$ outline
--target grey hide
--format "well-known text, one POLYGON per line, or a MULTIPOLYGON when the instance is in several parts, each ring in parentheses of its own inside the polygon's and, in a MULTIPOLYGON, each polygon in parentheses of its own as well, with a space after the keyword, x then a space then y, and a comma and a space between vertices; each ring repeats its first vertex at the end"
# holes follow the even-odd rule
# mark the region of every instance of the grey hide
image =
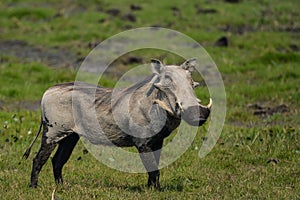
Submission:
MULTIPOLYGON (((153 74, 144 80, 124 89, 115 90, 80 82, 59 84, 48 89, 44 94, 41 102, 42 120, 40 129, 35 140, 43 127, 42 143, 39 151, 33 161, 30 187, 36 187, 40 170, 49 157, 51 153, 57 145, 59 146, 52 160, 53 170, 56 183, 63 183, 62 174, 62 168, 69 158, 79 138, 84 137, 93 144, 100 145, 114 145, 122 147, 135 146, 140 154, 141 159, 148 172, 148 186, 153 186, 158 189, 160 188, 158 167, 160 154, 164 138, 171 134, 171 132, 179 126, 181 119, 185 120, 189 124, 193 126, 200 126, 206 121, 210 113, 211 101, 208 106, 202 106, 194 94, 193 88, 200 85, 192 80, 191 75, 196 65, 196 59, 189 59, 179 66, 173 65, 163 65, 160 61, 152 59, 151 65, 153 74)), ((26 158, 29 156, 34 140, 23 156, 26 158)))

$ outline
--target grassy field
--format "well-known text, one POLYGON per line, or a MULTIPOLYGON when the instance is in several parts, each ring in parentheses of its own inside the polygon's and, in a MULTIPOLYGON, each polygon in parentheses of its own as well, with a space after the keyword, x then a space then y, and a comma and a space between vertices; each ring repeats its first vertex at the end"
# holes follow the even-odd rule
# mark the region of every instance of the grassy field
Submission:
MULTIPOLYGON (((300 5, 297 0, 282 1, 276 0, 250 1, 242 0, 235 3, 220 0, 191 2, 183 1, 113 1, 69 1, 5 1, 0 1, 0 199, 50 199, 52 191, 56 188, 55 197, 62 199, 294 199, 300 199, 300 52, 300 5), (176 162, 161 170, 161 192, 146 188, 147 175, 123 173, 109 168, 96 160, 93 156, 86 152, 82 143, 78 144, 64 170, 65 185, 56 187, 52 173, 51 162, 47 162, 40 175, 39 187, 35 190, 28 188, 32 161, 20 159, 38 129, 40 117, 39 102, 44 91, 51 85, 74 80, 78 66, 93 47, 105 39, 122 31, 145 26, 161 26, 179 31, 191 37, 202 44, 216 63, 223 77, 227 98, 227 116, 222 134, 213 150, 203 159, 198 158, 198 152, 208 125, 201 128, 192 146, 176 162), (220 46, 214 43, 221 37, 225 37, 229 42, 220 46)), ((106 86, 113 86, 120 76, 116 72, 122 73, 136 65, 131 58, 138 58, 138 64, 147 63, 151 57, 163 57, 165 62, 172 60, 171 55, 150 50, 126 55, 116 62, 112 71, 99 84, 106 86)), ((206 100, 209 95, 206 88, 199 88, 196 94, 201 98, 206 100)), ((33 155, 37 152, 40 144, 36 144, 33 149, 33 155)))

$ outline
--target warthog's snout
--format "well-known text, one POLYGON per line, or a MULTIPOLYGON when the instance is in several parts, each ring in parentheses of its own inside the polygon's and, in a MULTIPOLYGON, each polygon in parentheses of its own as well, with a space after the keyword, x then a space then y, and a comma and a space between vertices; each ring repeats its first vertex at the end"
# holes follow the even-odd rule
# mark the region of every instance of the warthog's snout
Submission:
POLYGON ((188 107, 187 109, 183 111, 182 116, 183 120, 185 120, 189 125, 196 126, 200 126, 205 123, 210 114, 211 107, 212 103, 212 100, 210 100, 210 103, 206 106, 201 105, 197 106, 188 107))

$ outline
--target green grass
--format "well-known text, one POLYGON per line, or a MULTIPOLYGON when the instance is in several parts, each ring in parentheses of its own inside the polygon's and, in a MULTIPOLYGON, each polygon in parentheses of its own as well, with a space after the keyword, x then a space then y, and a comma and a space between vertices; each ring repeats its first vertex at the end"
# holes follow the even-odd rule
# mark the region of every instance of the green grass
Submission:
MULTIPOLYGON (((299 199, 300 175, 300 117, 299 113, 300 103, 300 71, 299 4, 297 0, 283 1, 276 0, 252 1, 242 1, 236 4, 223 1, 201 1, 193 3, 182 1, 114 1, 77 1, 76 3, 67 1, 29 1, 1 1, 0 6, 0 41, 17 40, 24 41, 29 45, 46 51, 51 48, 69 52, 79 60, 87 55, 91 49, 90 44, 101 42, 111 36, 129 28, 157 25, 177 30, 191 37, 203 45, 216 63, 223 77, 227 96, 227 112, 225 125, 220 138, 212 151, 202 159, 198 158, 198 150, 201 146, 208 124, 201 128, 192 146, 176 162, 161 170, 161 192, 146 188, 147 175, 123 173, 109 168, 96 160, 91 154, 85 154, 83 145, 80 141, 64 169, 65 185, 57 187, 55 195, 62 199, 228 199, 299 199), (254 115, 254 110, 248 106, 252 104, 256 104, 272 108, 282 104, 288 106, 289 112, 268 115, 254 115), (229 40, 229 47, 213 47, 214 42, 222 36, 227 36, 229 40), (136 22, 125 21, 121 18, 131 11, 136 17, 136 22), (198 8, 205 9, 215 9, 217 13, 197 14, 198 8), (106 12, 110 9, 120 9, 120 14, 114 17, 106 12), (142 10, 130 11, 130 4, 140 5, 142 10), (179 13, 174 12, 174 5, 179 9, 179 13)), ((20 158, 32 140, 39 126, 40 111, 27 110, 15 105, 26 102, 38 102, 47 88, 57 83, 74 81, 77 71, 64 63, 52 68, 45 63, 11 55, 4 50, 0 52, 0 194, 3 199, 49 199, 56 186, 53 179, 51 162, 47 162, 40 175, 40 187, 35 190, 28 188, 32 161, 24 161, 20 158)), ((117 69, 113 72, 123 72, 134 67, 135 64, 122 64, 121 60, 131 55, 143 58, 143 62, 148 62, 151 57, 162 58, 166 63, 180 62, 180 58, 167 52, 152 50, 143 50, 130 53, 116 62, 117 69)), ((118 75, 110 74, 99 81, 101 85, 112 87, 118 79, 118 75)), ((196 90, 196 95, 206 103, 209 97, 208 90, 202 87, 196 90)), ((30 160, 38 150, 40 139, 35 145, 30 160)), ((86 80, 96 80, 92 74, 86 74, 86 80)))
POLYGON ((5 101, 26 100, 35 100, 40 99, 43 93, 46 89, 54 84, 67 81, 74 79, 75 72, 68 70, 57 70, 57 73, 52 69, 45 67, 38 63, 34 63, 26 64, 15 62, 10 62, 0 66, 1 72, 1 80, 2 84, 1 87, 0 98, 5 101))
MULTIPOLYGON (((186 197, 195 198, 271 198, 280 197, 286 199, 298 198, 297 189, 299 185, 299 130, 290 127, 239 128, 226 125, 222 136, 213 150, 209 155, 200 160, 196 148, 202 144, 199 134, 193 144, 183 156, 171 165, 163 169, 161 174, 162 192, 150 190, 146 188, 146 174, 128 174, 111 169, 100 163, 89 154, 83 154, 84 147, 81 143, 77 146, 64 171, 66 184, 57 188, 56 195, 64 199, 73 198, 79 199, 88 198, 128 198, 132 197, 139 198, 174 198, 178 199, 186 197), (271 159, 277 159, 277 164, 271 159)), ((36 130, 36 126, 39 122, 38 113, 25 111, 13 116, 7 115, 1 115, 1 119, 7 119, 5 123, 6 127, 1 129, 1 134, 3 141, 1 145, 1 186, 1 191, 5 191, 7 199, 24 198, 50 198, 51 194, 55 187, 52 176, 52 168, 50 162, 46 164, 40 176, 40 187, 35 190, 28 188, 31 162, 21 160, 21 154, 32 139, 32 134, 27 133, 32 130, 36 130), (12 158, 8 162, 7 158, 12 158)), ((38 150, 37 144, 33 150, 34 154, 38 150)))

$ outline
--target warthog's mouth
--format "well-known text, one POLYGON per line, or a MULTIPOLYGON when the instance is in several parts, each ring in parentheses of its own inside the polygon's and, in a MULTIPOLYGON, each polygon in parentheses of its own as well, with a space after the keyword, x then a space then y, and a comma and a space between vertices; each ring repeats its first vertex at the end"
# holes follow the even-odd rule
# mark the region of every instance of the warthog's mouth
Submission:
POLYGON ((199 106, 194 106, 190 107, 182 112, 182 119, 186 121, 189 125, 194 126, 200 126, 205 123, 208 118, 209 117, 212 103, 212 100, 210 100, 210 103, 206 106, 200 105, 199 103, 199 106))

